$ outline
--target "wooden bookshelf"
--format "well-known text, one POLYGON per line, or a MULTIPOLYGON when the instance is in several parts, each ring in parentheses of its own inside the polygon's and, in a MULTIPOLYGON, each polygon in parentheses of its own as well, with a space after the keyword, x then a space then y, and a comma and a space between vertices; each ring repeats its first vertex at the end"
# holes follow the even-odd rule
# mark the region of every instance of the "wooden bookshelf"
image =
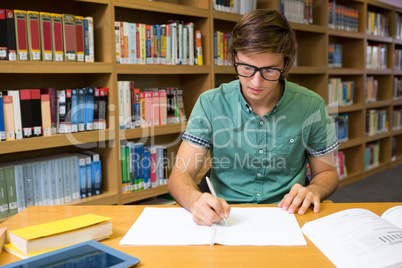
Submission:
MULTIPOLYGON (((186 124, 169 125, 143 129, 119 130, 117 84, 121 80, 133 80, 138 88, 157 87, 181 87, 184 91, 185 110, 188 117, 199 95, 204 92, 222 83, 231 81, 237 77, 232 66, 214 66, 213 34, 216 30, 230 32, 241 15, 212 10, 212 0, 163 0, 157 1, 135 0, 82 0, 60 1, 43 0, 37 1, 22 0, 18 1, 0 0, 2 8, 44 11, 58 13, 67 13, 94 17, 95 29, 95 63, 47 62, 0 62, 1 90, 52 87, 61 88, 91 86, 103 86, 109 88, 108 130, 78 133, 71 136, 59 134, 51 137, 39 137, 30 139, 0 143, 0 161, 2 162, 67 152, 77 152, 87 147, 100 152, 102 161, 103 189, 102 195, 76 201, 71 204, 125 204, 167 193, 165 186, 122 195, 120 159, 120 140, 138 140, 146 136, 165 143, 176 141, 185 128, 186 124), (163 23, 175 19, 194 22, 195 28, 201 30, 204 62, 204 66, 132 65, 115 63, 114 21, 125 21, 152 24, 163 23)), ((402 14, 402 9, 372 0, 338 0, 338 4, 357 9, 360 13, 358 32, 349 32, 331 29, 328 25, 328 0, 314 1, 314 24, 308 25, 291 22, 298 41, 297 65, 290 71, 289 80, 301 84, 318 93, 327 101, 328 97, 327 87, 329 78, 340 77, 344 80, 352 80, 356 82, 354 104, 346 107, 328 108, 330 113, 340 112, 349 114, 349 140, 341 145, 340 150, 345 151, 348 176, 342 180, 341 186, 351 183, 402 162, 402 131, 393 131, 366 138, 364 131, 366 110, 373 108, 386 108, 391 119, 393 106, 402 105, 402 101, 393 101, 392 96, 393 77, 402 77, 402 71, 393 69, 392 57, 394 49, 402 49, 402 41, 394 38, 394 17, 396 12, 402 14), (387 69, 383 70, 366 69, 366 44, 385 44, 388 50, 387 69), (390 36, 385 37, 375 36, 366 33, 367 10, 378 12, 390 18, 390 36), (364 148, 366 144, 375 141, 380 141, 380 166, 368 171, 364 171, 364 148), (343 44, 343 68, 328 68, 328 44, 333 42, 343 44), (365 80, 367 76, 375 76, 381 87, 378 102, 365 104, 365 80), (396 138, 396 160, 391 161, 391 140, 396 138)), ((279 9, 280 0, 258 0, 257 8, 279 9)), ((174 154, 178 147, 179 140, 170 150, 174 154)))

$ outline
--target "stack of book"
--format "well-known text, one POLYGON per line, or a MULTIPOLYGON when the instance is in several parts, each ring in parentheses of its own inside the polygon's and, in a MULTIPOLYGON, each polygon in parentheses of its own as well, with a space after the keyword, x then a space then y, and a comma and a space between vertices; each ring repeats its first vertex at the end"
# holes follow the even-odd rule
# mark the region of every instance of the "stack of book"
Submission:
POLYGON ((342 68, 342 54, 343 46, 340 44, 334 44, 330 43, 328 47, 328 67, 331 68, 342 68))
POLYGON ((10 243, 4 245, 5 250, 21 258, 26 258, 61 248, 91 240, 100 240, 108 238, 113 232, 112 227, 112 223, 109 217, 92 214, 86 214, 80 216, 53 221, 17 229, 9 230, 8 233, 10 243))
POLYGON ((342 81, 341 78, 330 78, 328 84, 328 106, 331 107, 345 106, 352 105, 353 103, 354 94, 355 86, 355 82, 353 81, 342 81))
POLYGON ((368 109, 366 113, 366 136, 374 136, 383 133, 387 132, 389 129, 389 123, 387 110, 383 109, 382 110, 372 109, 368 109))
POLYGON ((340 180, 344 179, 347 175, 347 171, 345 161, 345 156, 344 152, 340 151, 338 152, 334 152, 334 156, 337 170, 338 171, 338 175, 340 180))
POLYGON ((243 15, 251 11, 256 9, 257 5, 257 0, 236 0, 230 1, 214 0, 213 3, 213 9, 219 11, 227 12, 232 13, 239 14, 243 15))
POLYGON ((328 4, 328 20, 329 18, 328 24, 329 28, 334 29, 345 31, 356 32, 358 31, 359 13, 358 9, 351 8, 338 4, 334 1, 330 1, 328 4))
POLYGON ((386 37, 390 36, 389 25, 389 17, 380 13, 375 12, 371 11, 367 11, 367 19, 366 32, 369 34, 377 36, 382 36, 386 37))
POLYGON ((372 143, 366 144, 365 149, 365 169, 366 171, 373 168, 377 167, 379 165, 379 161, 380 143, 377 141, 372 143))
POLYGON ((377 101, 378 89, 378 80, 375 79, 374 76, 367 76, 366 79, 365 87, 366 103, 370 103, 375 102, 377 101))
POLYGON ((147 88, 142 91, 134 86, 134 81, 118 81, 119 113, 119 121, 120 129, 130 129, 134 128, 155 126, 178 123, 186 121, 186 116, 184 108, 183 95, 183 90, 180 88, 147 88))
POLYGON ((311 0, 281 0, 280 3, 280 12, 285 15, 288 20, 292 22, 295 22, 305 24, 313 24, 313 1, 311 0))
POLYGON ((108 92, 108 88, 94 88, 82 88, 57 90, 53 88, 37 89, 28 89, 0 91, 0 140, 10 140, 26 138, 38 136, 47 136, 59 133, 70 133, 82 131, 97 130, 106 129, 106 115, 108 92))
POLYGON ((121 143, 120 153, 121 151, 122 186, 122 192, 125 193, 147 189, 158 186, 167 184, 168 177, 167 173, 168 165, 168 161, 167 148, 164 146, 147 146, 144 144, 125 141, 121 143))
POLYGON ((340 142, 346 142, 348 139, 348 114, 344 113, 340 113, 342 114, 334 115, 330 115, 331 122, 334 124, 334 127, 336 131, 337 137, 340 142))
POLYGON ((21 61, 66 61, 95 62, 94 41, 94 34, 93 17, 88 17, 78 16, 70 14, 63 14, 32 11, 0 9, 0 60, 21 61))
POLYGON ((86 151, 82 153, 54 155, 55 156, 24 160, 16 162, 2 163, 0 167, 0 218, 7 217, 13 215, 29 206, 39 206, 60 205, 78 199, 101 194, 102 190, 102 183, 101 162, 99 154, 91 151, 86 151))
POLYGON ((201 32, 194 29, 194 23, 176 20, 164 24, 152 25, 141 23, 134 23, 118 21, 115 22, 116 62, 123 64, 163 64, 174 65, 178 64, 183 65, 203 65, 201 38, 201 32))
POLYGON ((232 64, 228 61, 227 53, 229 44, 230 43, 231 33, 219 31, 214 31, 214 64, 219 66, 223 65, 227 66, 232 64))
POLYGON ((366 68, 369 69, 379 69, 384 70, 382 69, 387 69, 387 56, 388 52, 387 45, 385 44, 371 44, 373 45, 368 44, 367 46, 366 53, 366 68))

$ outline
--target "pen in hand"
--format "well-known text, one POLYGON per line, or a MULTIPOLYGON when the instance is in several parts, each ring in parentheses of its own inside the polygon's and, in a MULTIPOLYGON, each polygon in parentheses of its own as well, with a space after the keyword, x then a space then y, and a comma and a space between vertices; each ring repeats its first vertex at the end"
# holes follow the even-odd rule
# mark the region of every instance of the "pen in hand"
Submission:
MULTIPOLYGON (((218 197, 216 193, 213 185, 209 177, 207 175, 206 177, 206 181, 209 189, 212 195, 216 198, 218 198, 218 197)), ((228 223, 225 217, 223 217, 223 220, 226 226, 228 226, 228 223)))

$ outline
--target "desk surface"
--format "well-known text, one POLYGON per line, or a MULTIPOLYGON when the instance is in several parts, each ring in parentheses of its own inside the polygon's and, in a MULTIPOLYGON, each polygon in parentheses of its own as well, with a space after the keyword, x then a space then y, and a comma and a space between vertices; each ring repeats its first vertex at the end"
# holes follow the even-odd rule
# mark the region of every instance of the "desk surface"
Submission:
MULTIPOLYGON (((207 246, 119 246, 119 242, 142 212, 145 206, 50 206, 46 207, 32 206, 17 214, 1 224, 0 227, 6 227, 11 230, 23 227, 90 213, 110 217, 113 225, 113 235, 108 239, 100 241, 102 243, 134 256, 140 259, 139 267, 256 267, 334 267, 332 263, 318 250, 311 241, 306 238, 308 246, 223 246, 219 245, 207 246)), ((327 203, 323 202, 320 213, 314 214, 311 209, 303 216, 295 215, 301 227, 307 222, 349 208, 364 208, 380 215, 387 209, 402 203, 327 203)), ((3 250, 0 256, 0 265, 20 260, 15 256, 3 250)), ((274 205, 260 205, 264 206, 276 206, 274 205)), ((160 226, 163 228, 163 221, 160 226)))

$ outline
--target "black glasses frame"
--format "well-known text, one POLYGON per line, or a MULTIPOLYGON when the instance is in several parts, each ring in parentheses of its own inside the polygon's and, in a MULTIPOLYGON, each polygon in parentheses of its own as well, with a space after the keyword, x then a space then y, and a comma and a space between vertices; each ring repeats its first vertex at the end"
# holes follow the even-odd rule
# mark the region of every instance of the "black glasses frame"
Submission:
POLYGON ((249 78, 253 76, 254 76, 257 71, 259 71, 261 75, 262 78, 268 81, 276 81, 280 80, 282 74, 285 70, 286 69, 286 65, 285 64, 285 68, 282 69, 269 67, 263 67, 259 68, 255 66, 243 63, 234 62, 235 70, 238 76, 249 78), (275 80, 265 78, 262 72, 263 69, 275 70, 280 72, 280 75, 278 79, 273 79, 275 80), (247 76, 239 74, 237 68, 239 65, 246 66, 253 68, 254 70, 253 74, 247 76))

